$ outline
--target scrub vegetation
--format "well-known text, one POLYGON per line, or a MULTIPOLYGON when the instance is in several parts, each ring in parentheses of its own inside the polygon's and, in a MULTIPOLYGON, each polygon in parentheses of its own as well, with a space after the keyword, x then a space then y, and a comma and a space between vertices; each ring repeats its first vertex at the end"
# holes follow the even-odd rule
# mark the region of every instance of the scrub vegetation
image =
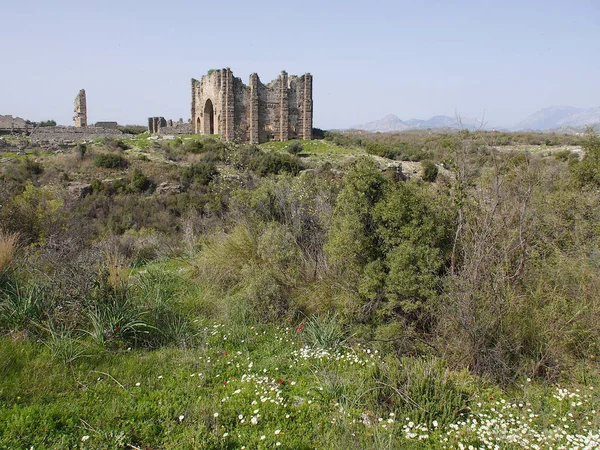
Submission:
POLYGON ((593 132, 585 136, 487 132, 370 134, 323 132, 324 140, 247 145, 221 142, 213 137, 187 136, 162 140, 132 131, 126 140, 81 141, 63 153, 51 154, 29 147, 25 156, 3 152, 0 189, 0 448, 224 448, 366 448, 465 449, 472 448, 591 449, 600 447, 600 365, 600 140, 593 132))

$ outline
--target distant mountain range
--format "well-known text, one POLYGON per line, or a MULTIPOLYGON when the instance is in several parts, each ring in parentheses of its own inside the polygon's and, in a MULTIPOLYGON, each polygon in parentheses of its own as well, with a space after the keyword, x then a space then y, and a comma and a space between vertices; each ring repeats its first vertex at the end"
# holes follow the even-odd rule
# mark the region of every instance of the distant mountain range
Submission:
POLYGON ((476 127, 476 121, 472 119, 462 119, 460 124, 458 119, 443 115, 435 116, 427 120, 419 119, 412 119, 403 121, 393 114, 389 114, 382 119, 351 127, 353 129, 358 129, 371 132, 388 132, 425 129, 440 128, 451 128, 455 129, 464 128, 472 129, 476 127))
MULTIPOLYGON (((541 109, 523 120, 509 126, 492 128, 513 131, 528 130, 554 130, 569 131, 583 130, 589 126, 600 124, 600 107, 584 108, 578 108, 566 106, 555 106, 541 109)), ((462 118, 460 124, 457 118, 442 115, 436 116, 426 120, 414 119, 403 121, 393 114, 389 114, 382 119, 351 127, 352 128, 372 132, 388 132, 427 129, 475 129, 481 126, 480 122, 474 119, 462 118)), ((491 128, 487 125, 486 129, 491 128)))
POLYGON ((513 130, 548 130, 566 127, 579 128, 583 128, 600 123, 600 107, 584 108, 578 108, 566 106, 555 106, 547 108, 541 109, 523 120, 510 127, 513 130))

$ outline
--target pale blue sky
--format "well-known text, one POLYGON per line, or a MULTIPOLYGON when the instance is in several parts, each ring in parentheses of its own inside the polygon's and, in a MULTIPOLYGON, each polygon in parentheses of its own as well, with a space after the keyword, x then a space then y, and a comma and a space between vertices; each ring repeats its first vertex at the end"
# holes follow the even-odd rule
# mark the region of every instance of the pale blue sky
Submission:
POLYGON ((509 125, 544 107, 560 104, 579 107, 600 106, 600 0, 490 1, 324 1, 168 1, 5 0, 0 9, 0 40, 3 49, 0 67, 0 114, 11 114, 34 120, 55 119, 61 124, 72 125, 73 101, 79 89, 86 88, 89 122, 116 120, 122 124, 145 124, 148 116, 158 115, 174 119, 190 117, 190 77, 199 78, 210 69, 228 67, 246 83, 251 72, 257 72, 263 82, 270 82, 282 70, 299 75, 310 71, 314 77, 314 125, 323 128, 340 128, 378 119, 391 112, 402 119, 427 118, 439 114, 484 117, 490 125, 509 125))

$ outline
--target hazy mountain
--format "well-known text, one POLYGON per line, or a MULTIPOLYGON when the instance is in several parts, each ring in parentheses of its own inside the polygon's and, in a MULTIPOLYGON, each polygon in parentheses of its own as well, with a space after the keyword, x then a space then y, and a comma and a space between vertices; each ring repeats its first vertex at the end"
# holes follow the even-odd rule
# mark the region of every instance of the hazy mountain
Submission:
POLYGON ((511 127, 512 130, 547 130, 568 127, 580 128, 600 123, 600 107, 584 108, 578 108, 567 106, 552 106, 554 107, 545 108, 538 111, 511 127))
POLYGON ((410 128, 409 126, 393 114, 389 114, 382 118, 382 119, 351 127, 351 128, 356 129, 372 132, 381 132, 404 131, 410 128))
POLYGON ((471 129, 476 127, 476 121, 471 119, 462 119, 462 124, 459 124, 457 118, 441 115, 435 116, 427 120, 419 119, 412 119, 403 121, 393 114, 389 114, 382 119, 359 125, 353 126, 352 129, 358 129, 371 132, 393 132, 411 130, 439 128, 452 128, 456 129, 465 128, 471 129))

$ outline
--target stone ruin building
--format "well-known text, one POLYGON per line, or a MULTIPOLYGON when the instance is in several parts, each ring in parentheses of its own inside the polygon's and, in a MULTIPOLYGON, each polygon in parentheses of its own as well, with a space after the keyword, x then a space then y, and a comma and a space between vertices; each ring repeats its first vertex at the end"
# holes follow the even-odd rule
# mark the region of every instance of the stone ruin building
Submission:
POLYGON ((162 117, 149 117, 148 120, 148 132, 151 134, 160 134, 162 128, 167 127, 167 122, 164 117, 160 116, 162 117))
POLYGON ((154 135, 158 134, 167 135, 179 135, 192 134, 192 128, 190 123, 185 123, 181 117, 178 121, 170 120, 166 120, 163 116, 157 117, 148 117, 148 133, 154 135))
POLYGON ((224 141, 238 140, 256 144, 274 140, 281 141, 292 139, 312 139, 313 108, 312 89, 312 75, 308 73, 301 76, 290 76, 283 70, 278 78, 264 86, 256 73, 250 74, 248 86, 244 85, 240 78, 234 77, 230 68, 218 70, 212 70, 199 81, 195 79, 191 80, 192 93, 191 118, 193 133, 206 135, 219 134, 224 141))
POLYGON ((11 115, 0 115, 0 135, 17 134, 25 134, 29 132, 33 129, 33 124, 19 117, 14 117, 11 115))
POLYGON ((85 90, 81 89, 75 99, 74 108, 75 115, 73 119, 74 119, 74 127, 87 127, 87 112, 86 97, 85 90))

